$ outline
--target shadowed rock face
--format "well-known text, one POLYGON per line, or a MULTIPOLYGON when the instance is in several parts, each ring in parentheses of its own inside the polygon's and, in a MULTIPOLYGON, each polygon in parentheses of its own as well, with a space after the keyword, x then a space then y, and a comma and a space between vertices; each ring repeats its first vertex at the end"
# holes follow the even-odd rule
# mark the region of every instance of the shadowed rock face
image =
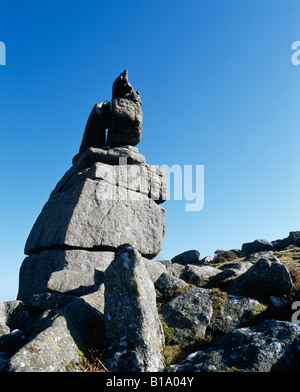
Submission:
POLYGON ((128 71, 126 70, 113 82, 112 97, 112 101, 100 102, 94 105, 88 119, 79 152, 83 152, 91 147, 100 148, 105 146, 118 147, 128 145, 135 146, 140 142, 142 133, 142 124, 143 114, 141 108, 142 104, 139 91, 135 92, 128 80, 128 71), (108 135, 106 141, 106 131, 108 128, 108 135))
POLYGON ((110 102, 99 102, 94 106, 89 116, 86 126, 82 142, 80 148, 79 152, 84 152, 90 147, 104 147, 106 144, 106 130, 110 125, 111 121, 110 106, 110 102))

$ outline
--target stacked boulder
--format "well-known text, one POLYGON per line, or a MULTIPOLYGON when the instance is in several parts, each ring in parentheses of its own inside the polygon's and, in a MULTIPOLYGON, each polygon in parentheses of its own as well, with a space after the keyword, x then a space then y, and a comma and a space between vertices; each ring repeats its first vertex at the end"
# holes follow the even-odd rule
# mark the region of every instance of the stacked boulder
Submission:
MULTIPOLYGON (((155 339, 155 348, 151 344, 139 351, 134 342, 126 341, 132 353, 139 352, 131 366, 137 371, 147 369, 156 370, 163 367, 161 356, 163 337, 155 306, 155 291, 151 276, 156 275, 154 257, 161 251, 165 229, 165 212, 161 205, 166 199, 166 183, 163 169, 147 164, 144 157, 135 146, 140 142, 142 130, 142 105, 139 92, 135 92, 128 80, 128 74, 125 70, 114 82, 111 102, 107 101, 96 104, 90 113, 79 152, 73 159, 72 166, 59 181, 39 215, 30 233, 25 246, 26 257, 21 265, 17 301, 3 305, 3 316, 0 323, 6 331, 21 330, 23 339, 11 349, 3 349, 7 352, 3 367, 9 371, 65 371, 69 363, 78 362, 79 355, 92 345, 91 338, 103 340, 104 316, 104 279, 105 271, 115 258, 116 252, 120 253, 119 247, 127 243, 135 251, 131 268, 141 270, 143 274, 132 272, 138 284, 141 277, 147 290, 139 307, 143 309, 152 294, 152 310, 149 315, 151 320, 155 319, 155 327, 151 324, 147 327, 155 339), (8 320, 15 319, 16 310, 29 322, 22 325, 8 320), (155 364, 146 364, 149 350, 155 364), (136 362, 136 358, 144 355, 146 359, 136 362), (138 259, 138 267, 133 263, 138 259)), ((115 276, 126 286, 126 277, 117 276, 119 271, 116 267, 115 276)), ((144 315, 141 309, 139 324, 145 325, 144 315)), ((114 284, 112 280, 107 281, 107 286, 114 284)))
POLYGON ((166 183, 163 169, 145 163, 145 158, 134 145, 139 142, 141 134, 141 115, 139 94, 135 93, 127 79, 127 70, 114 81, 113 90, 112 112, 109 103, 95 105, 88 120, 79 154, 73 160, 73 165, 58 183, 35 223, 25 245, 25 252, 28 256, 23 262, 20 272, 18 299, 26 303, 30 302, 34 294, 49 292, 78 295, 93 291, 102 283, 103 273, 114 257, 114 252, 117 247, 126 243, 132 244, 144 257, 151 259, 160 252, 165 231, 164 210, 160 205, 166 198, 166 183), (102 145, 104 134, 100 136, 108 125, 108 139, 114 147, 102 145), (129 138, 125 135, 131 132, 136 136, 129 138), (124 137, 121 133, 123 126, 126 132, 124 137), (135 118, 131 112, 136 112, 135 118))

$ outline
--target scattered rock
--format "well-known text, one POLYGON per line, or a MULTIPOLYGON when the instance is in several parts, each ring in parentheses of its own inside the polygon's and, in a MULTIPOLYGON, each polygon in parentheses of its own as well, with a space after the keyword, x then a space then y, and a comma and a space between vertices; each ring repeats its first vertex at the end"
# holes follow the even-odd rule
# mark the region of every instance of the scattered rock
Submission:
POLYGON ((213 293, 212 290, 203 288, 191 287, 184 294, 177 297, 170 301, 165 307, 160 310, 160 314, 164 323, 166 323, 169 329, 173 330, 174 336, 171 343, 174 344, 184 343, 194 341, 196 338, 205 336, 206 329, 210 322, 213 313, 212 300, 213 293))
POLYGON ((247 262, 243 261, 241 262, 230 262, 226 263, 219 267, 217 267, 221 270, 231 270, 233 271, 235 276, 241 275, 242 274, 246 272, 249 268, 253 266, 254 265, 250 262, 247 262))
POLYGON ((159 292, 161 294, 170 298, 171 298, 178 295, 178 293, 189 286, 185 281, 169 274, 165 272, 160 275, 160 277, 156 280, 155 285, 155 287, 159 292))
POLYGON ((222 272, 216 274, 209 279, 209 284, 213 287, 217 287, 229 278, 236 277, 245 273, 253 264, 249 262, 230 262, 224 264, 219 267, 219 271, 221 271, 222 272))
POLYGON ((185 275, 186 270, 186 266, 181 264, 176 263, 172 263, 168 268, 167 266, 167 272, 171 275, 177 278, 181 279, 186 280, 186 273, 185 275))
POLYGON ((263 252, 258 252, 247 255, 246 259, 248 260, 255 259, 259 259, 263 258, 267 259, 273 256, 273 251, 261 251, 263 252))
POLYGON ((190 251, 186 251, 172 258, 171 261, 174 263, 185 265, 190 264, 200 263, 200 254, 198 250, 188 250, 190 251))
POLYGON ((214 260, 214 256, 210 255, 207 256, 201 259, 199 264, 202 265, 204 265, 212 263, 214 260))
POLYGON ((234 329, 216 342, 212 347, 207 350, 196 352, 188 356, 185 360, 178 364, 169 366, 162 371, 166 372, 234 372, 238 371, 247 372, 257 372, 292 371, 297 369, 297 356, 299 359, 299 347, 300 327, 289 322, 273 320, 266 320, 260 324, 246 328, 234 329))
POLYGON ((283 264, 266 259, 261 259, 257 262, 243 274, 239 276, 230 283, 227 288, 232 294, 249 296, 255 298, 268 298, 271 296, 282 296, 290 293, 293 285, 290 275, 287 269, 283 264))
POLYGON ((196 285, 200 285, 206 282, 211 277, 221 273, 222 271, 214 267, 210 266, 205 266, 187 265, 185 271, 185 279, 189 282, 196 285))
POLYGON ((12 372, 64 372, 68 370, 68 366, 79 361, 90 341, 94 337, 95 329, 95 324, 101 325, 103 322, 103 314, 97 311, 80 299, 76 299, 58 311, 51 310, 43 314, 42 318, 33 325, 31 335, 26 339, 26 343, 11 357, 7 363, 7 371, 12 372))
POLYGON ((259 239, 249 243, 244 243, 242 246, 242 252, 247 255, 259 252, 268 251, 272 251, 273 249, 273 244, 268 241, 264 239, 259 239))
POLYGON ((219 312, 213 322, 210 324, 209 329, 210 334, 214 336, 219 336, 224 335, 229 332, 234 328, 239 328, 244 326, 251 321, 255 317, 256 313, 262 312, 266 307, 260 304, 257 300, 250 298, 240 297, 228 295, 227 301, 223 304, 219 312))

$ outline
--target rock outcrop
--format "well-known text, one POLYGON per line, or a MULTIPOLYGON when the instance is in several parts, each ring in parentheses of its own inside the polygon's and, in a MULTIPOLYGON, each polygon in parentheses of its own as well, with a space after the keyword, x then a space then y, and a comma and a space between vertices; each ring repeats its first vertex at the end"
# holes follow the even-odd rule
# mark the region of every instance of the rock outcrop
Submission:
POLYGON ((300 321, 295 312, 300 305, 300 232, 291 232, 287 238, 271 242, 264 240, 243 244, 241 250, 216 251, 214 256, 207 256, 201 259, 199 250, 189 250, 168 260, 157 261, 153 259, 161 250, 165 230, 164 211, 161 205, 166 199, 166 181, 163 169, 148 164, 135 146, 140 141, 142 129, 141 95, 131 87, 126 70, 114 81, 111 101, 105 101, 94 106, 88 120, 79 152, 73 159, 72 166, 57 184, 32 228, 25 246, 26 257, 20 267, 18 300, 0 303, 0 372, 49 372, 84 371, 95 367, 95 354, 101 371, 124 372, 252 372, 299 371, 300 355, 300 321))
POLYGON ((166 200, 167 193, 165 175, 163 169, 145 163, 145 158, 134 145, 140 141, 142 117, 140 111, 138 129, 139 137, 131 136, 136 134, 135 121, 131 122, 132 113, 127 104, 141 106, 140 96, 133 89, 128 80, 128 74, 126 70, 114 81, 112 107, 116 107, 115 100, 127 101, 120 117, 116 110, 110 110, 109 101, 95 105, 89 117, 79 152, 73 159, 73 165, 65 174, 55 187, 31 230, 25 246, 25 252, 28 256, 21 265, 20 274, 18 299, 30 304, 34 294, 41 294, 45 292, 55 292, 79 296, 96 290, 103 281, 103 272, 113 259, 115 249, 125 243, 130 243, 145 257, 151 259, 160 252, 165 231, 164 210, 160 205, 166 200), (109 140, 113 141, 110 146, 103 144, 103 135, 107 127, 109 131, 109 140))
MULTIPOLYGON (((139 294, 146 289, 143 299, 143 309, 138 319, 140 323, 145 315, 139 347, 129 352, 136 353, 135 360, 140 357, 143 365, 127 361, 128 369, 151 370, 162 368, 162 331, 156 310, 154 280, 167 269, 151 259, 161 251, 165 230, 164 209, 159 205, 166 200, 166 182, 163 169, 146 163, 145 158, 135 147, 141 139, 143 114, 141 108, 142 104, 139 92, 135 92, 128 80, 128 74, 126 70, 113 82, 112 101, 98 102, 93 108, 88 119, 79 152, 73 159, 72 166, 58 182, 32 228, 25 245, 25 258, 20 268, 18 297, 14 307, 24 309, 32 323, 20 328, 23 332, 11 335, 10 315, 5 309, 10 306, 6 303, 2 306, 4 315, 1 324, 1 334, 8 337, 1 339, 9 361, 5 361, 5 368, 11 371, 65 371, 70 364, 77 362, 91 344, 90 339, 96 328, 101 336, 104 329, 105 288, 104 279, 105 273, 111 263, 118 267, 115 251, 128 242, 135 250, 138 263, 132 274, 144 280, 139 285, 139 294), (144 336, 151 340, 151 344, 141 348, 144 336), (145 306, 151 298, 152 309, 144 314, 145 306)), ((108 290, 106 302, 110 304, 108 290)), ((137 303, 133 301, 131 312, 137 303)), ((123 287, 126 292, 126 280, 123 287)), ((105 286, 110 287, 107 280, 105 286)))

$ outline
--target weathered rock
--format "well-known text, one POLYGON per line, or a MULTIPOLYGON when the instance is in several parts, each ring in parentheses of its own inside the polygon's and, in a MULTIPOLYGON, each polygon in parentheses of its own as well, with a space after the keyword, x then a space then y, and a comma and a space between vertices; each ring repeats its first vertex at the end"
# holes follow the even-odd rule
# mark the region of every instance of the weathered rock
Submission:
POLYGON ((161 294, 170 297, 175 296, 177 292, 179 292, 183 289, 184 289, 190 286, 183 280, 164 272, 159 277, 156 281, 155 283, 155 287, 160 293, 161 294))
POLYGON ((6 306, 4 302, 1 302, 0 305, 0 336, 10 333, 10 328, 6 325, 7 321, 7 315, 6 306))
POLYGON ((119 166, 100 163, 95 163, 92 167, 86 174, 87 177, 96 180, 102 180, 112 185, 118 186, 130 190, 141 193, 145 195, 158 203, 166 202, 167 196, 167 191, 165 173, 162 168, 147 164, 131 165, 123 164, 121 159, 119 166))
POLYGON ((163 340, 163 334, 162 327, 157 312, 155 291, 153 283, 150 278, 141 256, 131 245, 125 245, 118 247, 114 260, 107 269, 105 273, 105 322, 107 349, 108 366, 111 371, 156 371, 163 368, 162 348, 163 340))
POLYGON ((90 147, 95 147, 97 148, 105 146, 106 142, 106 130, 110 125, 111 120, 110 107, 110 103, 107 101, 98 103, 94 106, 89 116, 86 126, 82 142, 79 151, 82 152, 86 151, 90 147))
POLYGON ((223 272, 217 274, 213 276, 209 279, 209 282, 212 287, 216 287, 229 278, 238 276, 246 272, 253 264, 250 262, 231 262, 224 264, 218 268, 223 272))
POLYGON ((166 267, 158 261, 150 260, 143 258, 143 261, 146 268, 148 272, 149 276, 153 283, 155 283, 160 276, 167 271, 166 267))
POLYGON ((56 310, 61 308, 65 306, 70 302, 77 298, 76 297, 72 295, 68 295, 59 293, 43 293, 41 294, 34 294, 31 299, 30 304, 30 306, 43 310, 49 310, 53 309, 56 310))
POLYGON ((183 361, 176 365, 171 365, 164 369, 165 372, 233 372, 237 371, 254 372, 293 371, 297 370, 297 356, 299 359, 299 347, 300 327, 289 322, 272 320, 267 320, 260 324, 247 328, 234 329, 216 342, 210 349, 196 352, 190 355, 183 361))
POLYGON ((167 272, 171 275, 177 278, 185 280, 186 278, 186 273, 185 275, 186 270, 186 266, 181 264, 176 263, 172 263, 168 268, 167 266, 167 272))
POLYGON ((253 320, 257 313, 261 313, 265 308, 264 306, 260 304, 257 300, 250 298, 233 296, 229 294, 228 298, 222 306, 214 321, 210 324, 209 329, 209 333, 214 337, 223 335, 228 332, 235 328, 239 328, 244 326, 248 323, 253 320))
POLYGON ((228 291, 233 294, 252 297, 257 299, 262 298, 268 298, 271 296, 281 296, 289 294, 293 286, 291 278, 286 266, 278 262, 273 262, 267 259, 260 259, 250 268, 246 272, 230 282, 227 288, 228 291))
POLYGON ((25 258, 20 269, 18 299, 29 305, 35 306, 35 301, 33 297, 36 294, 44 294, 51 290, 59 293, 81 295, 97 290, 104 278, 104 273, 107 267, 114 258, 114 252, 92 252, 84 250, 68 250, 56 249, 54 250, 46 250, 38 254, 33 254, 25 258), (64 280, 67 275, 74 278, 72 281, 64 280))
POLYGON ((210 266, 205 266, 187 265, 185 271, 185 280, 192 283, 196 285, 200 285, 204 283, 210 278, 221 273, 222 271, 217 268, 210 266))
MULTIPOLYGON (((21 329, 27 333, 28 330, 30 330, 32 321, 35 319, 36 315, 35 311, 30 311, 30 309, 20 301, 17 300, 15 301, 0 302, 0 323, 4 326, 8 327, 10 332, 16 330, 21 329)), ((5 328, 6 332, 8 330, 5 328)))
POLYGON ((128 71, 124 70, 116 79, 113 84, 112 95, 112 99, 121 98, 125 98, 133 101, 134 102, 138 103, 141 105, 140 95, 138 91, 136 93, 135 91, 128 80, 128 71))
POLYGON ((112 114, 111 126, 108 132, 107 143, 110 147, 114 147, 126 145, 132 145, 134 146, 140 142, 142 133, 142 124, 143 114, 141 108, 142 104, 139 92, 136 92, 128 81, 128 73, 126 69, 113 83, 112 102, 112 114))
POLYGON ((273 256, 273 251, 264 251, 260 252, 252 253, 246 256, 247 261, 248 260, 255 259, 259 259, 263 258, 268 259, 268 258, 273 256))
POLYGON ((47 284, 47 292, 54 292, 72 295, 80 296, 95 290, 100 284, 100 282, 95 281, 95 277, 78 271, 66 270, 62 270, 60 271, 56 271, 52 273, 47 284))
POLYGON ((202 265, 206 265, 212 263, 214 260, 214 256, 210 255, 207 256, 201 259, 199 264, 202 265))
POLYGON ((140 142, 142 134, 142 124, 143 114, 140 104, 125 98, 117 98, 112 100, 112 122, 111 127, 108 131, 107 144, 111 147, 117 147, 127 145, 131 145, 135 146, 140 142))
POLYGON ((272 241, 273 248, 275 251, 279 251, 287 248, 291 245, 292 245, 294 241, 300 238, 300 231, 289 232, 289 236, 283 239, 279 239, 274 241, 272 241))
POLYGON ((171 267, 172 263, 172 261, 170 260, 156 260, 161 263, 167 268, 171 267))
POLYGON ((247 255, 254 253, 273 250, 273 246, 272 243, 264 239, 259 239, 249 243, 244 243, 242 246, 242 252, 247 255))
POLYGON ((2 336, 10 333, 10 331, 9 327, 5 324, 0 322, 0 337, 2 336))
POLYGON ((107 146, 102 148, 96 148, 90 147, 84 152, 77 154, 73 159, 73 166, 64 174, 51 193, 50 200, 56 193, 65 191, 82 179, 79 177, 85 176, 87 170, 91 168, 94 164, 99 162, 105 164, 114 166, 126 163, 129 165, 140 164, 145 164, 145 157, 139 153, 137 148, 132 146, 126 146, 115 148, 111 148, 107 146))
POLYGON ((199 263, 200 261, 200 254, 198 250, 188 250, 190 251, 186 251, 172 258, 171 261, 174 263, 185 265, 190 264, 199 263))
POLYGON ((100 162, 105 163, 111 165, 119 165, 120 158, 126 159, 128 164, 141 164, 145 163, 145 156, 139 153, 138 148, 130 145, 126 145, 124 146, 112 148, 108 146, 100 148, 89 148, 83 153, 79 153, 75 155, 73 159, 74 171, 78 172, 86 168, 90 168, 95 162, 100 162))
POLYGON ((173 299, 163 308, 160 310, 160 314, 163 320, 174 334, 174 336, 171 342, 173 344, 185 343, 194 341, 196 338, 205 336, 205 333, 213 313, 212 300, 213 294, 212 290, 194 287, 190 287, 184 294, 173 299))
POLYGON ((104 283, 102 283, 97 291, 84 295, 79 298, 83 300, 83 301, 91 306, 98 311, 104 314, 105 294, 104 296, 105 288, 104 283))
POLYGON ((76 299, 58 311, 50 310, 34 325, 34 329, 26 344, 21 348, 11 357, 6 366, 6 370, 12 372, 65 372, 72 363, 79 361, 83 351, 89 347, 90 341, 94 338, 95 328, 97 324, 101 325, 103 318, 103 314, 93 308, 80 299, 76 299))
MULTIPOLYGON (((20 330, 16 329, 4 335, 0 336, 0 352, 4 352, 11 355, 14 353, 23 346, 24 342, 26 338, 25 334, 20 330)), ((0 371, 1 369, 1 363, 0 365, 0 371)))
POLYGON ((105 182, 84 178, 63 192, 59 192, 49 199, 35 223, 27 240, 25 248, 25 254, 37 252, 46 249, 71 247, 72 248, 82 248, 88 250, 100 250, 114 249, 123 243, 133 243, 142 254, 147 257, 153 257, 161 251, 165 228, 164 217, 164 209, 146 196, 120 187, 116 187, 105 182))
POLYGON ((251 267, 252 267, 253 264, 254 263, 242 261, 244 262, 229 262, 224 264, 219 267, 218 268, 218 269, 223 270, 231 270, 233 271, 235 276, 236 276, 240 275, 244 273, 251 267))

